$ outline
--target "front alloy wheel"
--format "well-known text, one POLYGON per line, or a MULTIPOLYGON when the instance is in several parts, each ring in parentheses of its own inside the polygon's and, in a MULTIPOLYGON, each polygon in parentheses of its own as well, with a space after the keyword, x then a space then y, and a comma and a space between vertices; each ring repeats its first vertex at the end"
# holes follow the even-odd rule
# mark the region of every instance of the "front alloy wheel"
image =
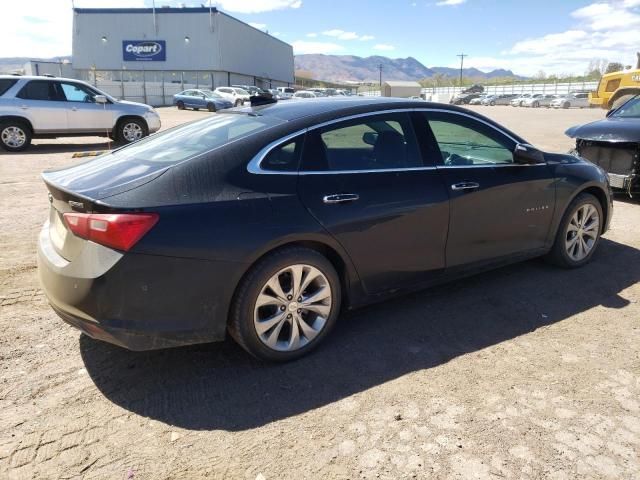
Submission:
POLYGON ((119 137, 121 141, 125 143, 129 143, 137 141, 146 136, 147 132, 146 127, 140 120, 132 119, 130 120, 124 120, 121 124, 119 130, 119 137))
POLYGON ((571 259, 577 262, 584 260, 589 254, 597 242, 600 229, 600 219, 597 209, 592 205, 588 203, 581 206, 572 216, 567 228, 565 242, 566 252, 571 259))
POLYGON ((604 217, 601 203, 594 195, 587 193, 580 193, 568 206, 558 228, 554 244, 546 259, 556 265, 567 268, 574 268, 582 266, 590 261, 596 250, 599 243, 604 217))

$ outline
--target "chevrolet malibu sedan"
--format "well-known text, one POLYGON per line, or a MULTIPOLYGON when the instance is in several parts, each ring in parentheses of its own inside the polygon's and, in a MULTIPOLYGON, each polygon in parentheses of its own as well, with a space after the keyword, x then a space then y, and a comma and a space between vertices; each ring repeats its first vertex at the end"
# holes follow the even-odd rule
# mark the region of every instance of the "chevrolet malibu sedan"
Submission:
POLYGON ((355 97, 286 102, 236 109, 174 128, 80 164, 42 174, 49 192, 50 214, 39 236, 38 271, 47 299, 60 318, 92 337, 135 350, 151 349, 223 340, 228 333, 253 356, 272 361, 287 361, 306 354, 325 339, 343 311, 523 259, 544 256, 561 267, 578 268, 591 260, 611 219, 612 205, 607 177, 599 167, 577 156, 541 152, 515 133, 485 117, 458 107, 420 101, 355 97))

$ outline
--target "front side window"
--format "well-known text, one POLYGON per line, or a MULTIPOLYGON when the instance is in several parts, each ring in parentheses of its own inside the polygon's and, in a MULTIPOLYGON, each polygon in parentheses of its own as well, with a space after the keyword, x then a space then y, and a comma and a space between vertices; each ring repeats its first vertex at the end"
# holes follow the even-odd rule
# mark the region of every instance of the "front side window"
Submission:
POLYGON ((640 96, 637 96, 632 99, 628 101, 615 111, 610 117, 623 118, 640 118, 640 96))
POLYGON ((304 169, 314 171, 345 171, 413 168, 423 166, 408 114, 389 114, 373 115, 358 119, 343 122, 312 131, 308 134, 304 150, 304 169))
POLYGON ((81 85, 68 83, 60 83, 61 87, 65 97, 67 101, 72 102, 92 103, 95 102, 94 93, 87 88, 81 85))
POLYGON ((428 122, 442 157, 442 161, 445 166, 499 165, 514 163, 513 154, 515 143, 491 127, 468 117, 456 114, 440 113, 430 113, 428 117, 428 122))
POLYGON ((55 87, 55 82, 40 80, 32 80, 27 83, 20 91, 16 97, 27 100, 57 101, 61 100, 55 87))

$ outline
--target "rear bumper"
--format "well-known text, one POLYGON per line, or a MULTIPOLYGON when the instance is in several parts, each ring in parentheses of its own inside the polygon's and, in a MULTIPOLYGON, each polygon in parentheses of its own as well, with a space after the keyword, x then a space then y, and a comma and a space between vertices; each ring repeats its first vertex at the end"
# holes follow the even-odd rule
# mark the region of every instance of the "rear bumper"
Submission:
POLYGON ((38 241, 38 273, 43 290, 54 311, 67 323, 79 329, 91 337, 134 350, 146 350, 217 341, 225 339, 228 308, 235 284, 233 280, 240 275, 240 263, 218 262, 130 253, 123 254, 88 241, 79 256, 69 263, 52 248, 46 224, 38 241))

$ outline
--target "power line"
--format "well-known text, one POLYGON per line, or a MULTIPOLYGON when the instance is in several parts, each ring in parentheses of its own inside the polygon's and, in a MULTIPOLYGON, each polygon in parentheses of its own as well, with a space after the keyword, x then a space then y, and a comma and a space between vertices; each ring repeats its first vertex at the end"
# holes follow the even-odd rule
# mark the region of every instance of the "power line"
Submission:
POLYGON ((457 56, 461 58, 460 69, 460 87, 462 88, 463 69, 464 58, 468 56, 470 55, 468 55, 463 53, 458 55, 457 56))

